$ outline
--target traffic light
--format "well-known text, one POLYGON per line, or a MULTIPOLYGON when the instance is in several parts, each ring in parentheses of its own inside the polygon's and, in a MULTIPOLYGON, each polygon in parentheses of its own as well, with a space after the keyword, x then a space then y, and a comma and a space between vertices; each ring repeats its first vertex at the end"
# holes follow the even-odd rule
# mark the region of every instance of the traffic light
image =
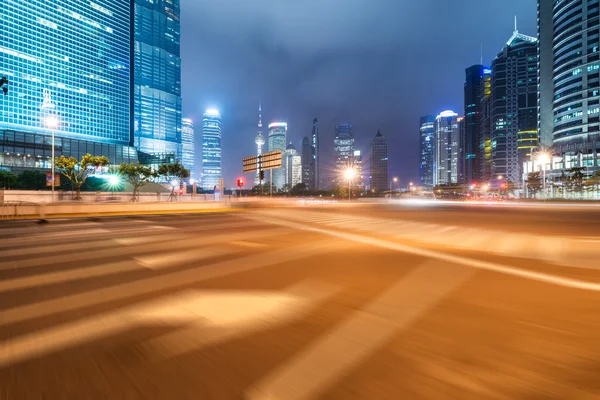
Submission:
POLYGON ((265 177, 265 172, 264 170, 260 170, 259 173, 259 177, 260 181, 263 181, 265 177))
POLYGON ((239 178, 237 181, 238 188, 239 186, 240 188, 243 187, 244 183, 244 182, 243 178, 239 178))

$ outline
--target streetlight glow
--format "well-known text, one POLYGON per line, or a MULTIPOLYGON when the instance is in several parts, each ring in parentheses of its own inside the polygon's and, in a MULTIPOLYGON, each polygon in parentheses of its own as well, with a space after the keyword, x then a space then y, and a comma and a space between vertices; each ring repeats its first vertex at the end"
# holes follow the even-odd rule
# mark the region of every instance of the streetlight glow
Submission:
POLYGON ((46 117, 45 116, 44 122, 45 126, 51 129, 55 129, 58 127, 59 123, 58 118, 54 115, 50 115, 46 117))
POLYGON ((179 183, 178 180, 174 179, 170 182, 171 184, 171 186, 176 187, 178 184, 179 183))
POLYGON ((117 175, 110 175, 108 179, 110 185, 113 186, 117 186, 120 182, 120 177, 117 175))
POLYGON ((347 168, 343 171, 344 179, 350 182, 350 181, 354 180, 357 174, 354 168, 348 167, 350 168, 347 168))

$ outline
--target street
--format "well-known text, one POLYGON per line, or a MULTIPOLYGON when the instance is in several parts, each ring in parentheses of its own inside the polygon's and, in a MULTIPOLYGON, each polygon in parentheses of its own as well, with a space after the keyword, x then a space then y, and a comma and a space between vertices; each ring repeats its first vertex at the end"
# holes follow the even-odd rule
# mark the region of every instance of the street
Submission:
POLYGON ((46 225, 30 221, 0 222, 0 399, 245 399, 250 400, 375 399, 600 399, 600 250, 600 207, 457 205, 439 203, 391 202, 379 204, 301 205, 294 207, 238 209, 211 213, 50 220, 46 225))

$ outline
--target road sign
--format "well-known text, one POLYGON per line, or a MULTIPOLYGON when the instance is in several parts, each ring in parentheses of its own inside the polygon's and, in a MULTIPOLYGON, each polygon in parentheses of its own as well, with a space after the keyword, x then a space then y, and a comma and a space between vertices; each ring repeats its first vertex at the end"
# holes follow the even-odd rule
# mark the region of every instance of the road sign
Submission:
MULTIPOLYGON (((52 186, 52 174, 53 173, 49 172, 47 173, 46 174, 46 186, 48 187, 52 186)), ((60 186, 60 174, 55 174, 54 177, 54 185, 56 186, 60 186)))
POLYGON ((257 156, 247 157, 243 159, 243 173, 261 171, 274 169, 282 167, 282 150, 276 150, 257 156))

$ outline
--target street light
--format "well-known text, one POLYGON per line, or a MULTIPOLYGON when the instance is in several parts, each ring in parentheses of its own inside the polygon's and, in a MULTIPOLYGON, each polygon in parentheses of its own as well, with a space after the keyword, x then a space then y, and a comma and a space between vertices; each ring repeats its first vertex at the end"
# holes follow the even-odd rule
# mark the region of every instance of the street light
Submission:
POLYGON ((46 126, 51 129, 51 177, 52 203, 54 203, 55 195, 55 131, 59 124, 58 117, 54 115, 50 115, 45 118, 44 122, 46 126))
POLYGON ((537 158, 541 165, 543 176, 543 184, 544 200, 546 197, 546 180, 545 165, 550 161, 550 157, 547 153, 543 152, 545 153, 540 153, 537 158))
POLYGON ((351 185, 357 174, 355 169, 351 167, 349 167, 344 170, 343 175, 344 175, 344 179, 348 181, 349 195, 349 202, 351 199, 351 185))
POLYGON ((392 197, 393 183, 397 183, 399 179, 397 178, 399 177, 394 177, 390 182, 389 188, 390 192, 390 198, 392 197))

